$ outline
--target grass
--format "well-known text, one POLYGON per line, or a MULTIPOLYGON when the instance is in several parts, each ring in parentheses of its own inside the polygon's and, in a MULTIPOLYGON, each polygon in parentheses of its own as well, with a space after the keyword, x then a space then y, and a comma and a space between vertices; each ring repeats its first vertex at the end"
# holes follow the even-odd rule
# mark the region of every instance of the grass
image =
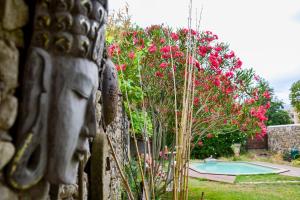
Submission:
POLYGON ((280 175, 276 174, 269 174, 265 175, 245 175, 237 176, 236 180, 235 181, 236 183, 251 182, 268 182, 285 181, 300 181, 300 177, 296 177, 280 175))
MULTIPOLYGON (((262 184, 255 185, 249 184, 238 184, 239 183, 247 182, 268 181, 273 182, 277 181, 290 180, 300 180, 300 178, 291 177, 274 174, 269 175, 240 176, 237 177, 237 184, 230 184, 208 181, 201 179, 189 178, 189 200, 200 200, 202 192, 204 192, 204 200, 300 200, 300 183, 292 183, 262 184)), ((172 199, 167 194, 164 199, 172 199)))
MULTIPOLYGON (((265 175, 245 175, 237 176, 235 184, 231 184, 209 181, 202 179, 189 178, 189 200, 200 200, 201 198, 202 192, 204 192, 204 200, 300 200, 300 183, 278 183, 281 181, 300 181, 300 177, 296 177, 286 176, 275 174, 269 174, 265 175), (268 182, 266 185, 265 183, 259 184, 248 184, 248 182, 268 182)), ((234 160, 249 161, 258 161, 274 163, 279 164, 292 165, 294 164, 283 160, 281 154, 273 154, 269 152, 265 151, 252 151, 244 154, 237 158, 233 157, 226 158, 224 157, 219 160, 225 160, 230 161, 234 160)), ((164 199, 171 199, 168 193, 164 199)))

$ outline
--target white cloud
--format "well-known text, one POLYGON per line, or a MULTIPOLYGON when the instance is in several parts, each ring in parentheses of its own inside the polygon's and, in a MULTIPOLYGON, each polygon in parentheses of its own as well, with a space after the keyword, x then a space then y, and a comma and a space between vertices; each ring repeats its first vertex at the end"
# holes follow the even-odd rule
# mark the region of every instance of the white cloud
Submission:
MULTIPOLYGON (((276 95, 287 103, 289 103, 288 98, 290 84, 295 81, 300 79, 300 1, 286 0, 250 0, 246 1, 236 0, 193 0, 193 9, 198 9, 198 13, 203 5, 202 25, 202 29, 214 31, 219 36, 220 40, 231 44, 229 45, 243 61, 245 67, 253 67, 259 75, 267 79, 275 89, 276 95)), ((164 23, 176 27, 182 27, 187 25, 188 7, 188 0, 128 0, 130 12, 134 22, 142 26, 148 26, 152 24, 159 24, 164 23)), ((125 2, 121 0, 110 1, 110 9, 117 9, 123 6, 125 2)), ((193 17, 195 21, 194 13, 193 17)))

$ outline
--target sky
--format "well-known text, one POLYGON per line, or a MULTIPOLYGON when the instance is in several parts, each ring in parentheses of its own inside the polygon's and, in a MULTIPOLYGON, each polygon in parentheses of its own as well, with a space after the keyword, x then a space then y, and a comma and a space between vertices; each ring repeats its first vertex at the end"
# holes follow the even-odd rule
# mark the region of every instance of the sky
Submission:
MULTIPOLYGON (((203 8, 200 30, 209 30, 218 35, 220 41, 230 44, 230 48, 235 51, 236 55, 240 57, 243 62, 243 67, 252 67, 258 75, 266 79, 274 90, 277 97, 285 103, 288 108, 290 103, 289 98, 289 90, 293 82, 300 80, 300 0, 198 0, 193 0, 193 10, 192 21, 196 24, 196 13, 200 13, 203 8)), ((153 24, 165 24, 174 27, 187 27, 188 21, 188 6, 189 0, 111 0, 109 6, 110 12, 124 7, 126 1, 129 5, 129 11, 133 22, 141 26, 146 27, 153 24)))

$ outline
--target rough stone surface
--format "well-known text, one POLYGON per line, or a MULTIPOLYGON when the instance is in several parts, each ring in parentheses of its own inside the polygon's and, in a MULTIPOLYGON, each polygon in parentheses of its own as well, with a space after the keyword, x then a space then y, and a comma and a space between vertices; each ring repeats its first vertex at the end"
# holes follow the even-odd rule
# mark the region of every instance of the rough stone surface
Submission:
POLYGON ((3 200, 18 200, 18 198, 17 194, 10 189, 2 183, 0 183, 0 199, 3 200))
POLYGON ((3 27, 7 30, 12 30, 23 27, 27 22, 28 20, 28 8, 24 1, 22 0, 4 0, 3 5, 3 9, 4 9, 2 21, 3 27))
POLYGON ((13 124, 16 118, 17 114, 17 107, 18 103, 17 99, 13 96, 9 96, 7 97, 1 101, 0 108, 0 129, 4 130, 8 130, 13 124))
POLYGON ((282 153, 291 149, 292 148, 298 148, 300 151, 300 124, 292 124, 290 125, 269 126, 268 129, 268 147, 270 151, 282 153))
POLYGON ((248 138, 246 146, 247 149, 267 149, 268 147, 268 138, 266 134, 263 138, 259 138, 253 137, 248 138))
POLYGON ((9 130, 15 121, 17 113, 17 107, 18 103, 16 98, 13 95, 18 84, 19 53, 18 49, 15 47, 23 47, 24 40, 23 37, 23 32, 21 28, 27 22, 28 16, 28 9, 23 0, 2 0, 0 4, 0 200, 18 200, 22 199, 35 200, 35 199, 44 200, 42 197, 47 191, 42 194, 40 189, 33 188, 28 191, 22 193, 19 191, 11 190, 7 183, 5 181, 5 172, 3 169, 11 159, 15 151, 15 146, 11 143, 12 139, 9 133, 9 130))
MULTIPOLYGON (((128 134, 128 121, 122 105, 122 99, 120 96, 118 103, 118 110, 117 115, 115 119, 112 123, 107 129, 108 135, 110 135, 112 140, 113 146, 116 153, 117 158, 120 163, 122 167, 126 161, 126 153, 128 149, 128 147, 126 137, 128 134)), ((115 162, 112 156, 112 152, 110 150, 110 169, 107 174, 109 178, 110 191, 108 191, 110 195, 109 195, 108 199, 111 200, 116 200, 121 199, 121 185, 122 185, 120 176, 115 162)))
MULTIPOLYGON (((126 116, 122 103, 122 98, 120 95, 118 102, 118 108, 117 115, 115 119, 107 128, 107 133, 110 137, 112 141, 112 144, 118 160, 122 167, 126 161, 126 155, 128 152, 127 135, 128 137, 128 125, 129 123, 126 116)), ((107 200, 117 200, 121 199, 121 188, 122 184, 121 181, 115 160, 113 160, 112 152, 109 148, 109 158, 108 163, 106 163, 107 167, 104 178, 107 183, 107 188, 103 189, 107 191, 107 200)), ((96 104, 96 114, 98 124, 101 120, 101 104, 96 104)), ((101 102, 101 93, 99 92, 96 99, 101 102)))
POLYGON ((0 141, 4 141, 11 142, 12 140, 12 138, 7 132, 0 129, 0 141))
MULTIPOLYGON (((78 190, 78 185, 76 184, 73 184, 69 185, 61 185, 59 189, 59 199, 57 200, 75 200, 79 199, 78 190)), ((83 198, 82 200, 87 200, 88 198, 88 183, 88 178, 86 173, 84 173, 84 179, 83 198)))
POLYGON ((2 169, 11 159, 14 154, 15 150, 15 149, 12 143, 8 142, 6 142, 0 141, 0 170, 2 170, 2 169))
POLYGON ((15 89, 17 87, 18 77, 18 70, 19 54, 17 49, 12 42, 6 42, 2 40, 0 40, 0 81, 3 89, 2 90, 2 95, 10 91, 15 89))
POLYGON ((23 33, 21 29, 18 29, 10 31, 4 30, 2 26, 2 23, 0 23, 0 39, 1 39, 15 43, 16 47, 23 47, 24 45, 23 33))

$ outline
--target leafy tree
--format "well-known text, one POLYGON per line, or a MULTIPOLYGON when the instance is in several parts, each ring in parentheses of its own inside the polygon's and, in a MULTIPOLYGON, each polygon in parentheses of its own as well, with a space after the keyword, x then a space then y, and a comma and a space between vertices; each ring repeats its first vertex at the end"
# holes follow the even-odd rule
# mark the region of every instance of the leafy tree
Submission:
POLYGON ((278 98, 274 95, 274 91, 273 88, 271 88, 267 80, 261 78, 259 87, 264 90, 270 91, 269 92, 269 98, 265 100, 266 102, 265 103, 269 104, 269 108, 266 114, 268 120, 266 123, 266 125, 276 125, 291 124, 292 122, 288 112, 284 110, 283 102, 277 99, 278 98))
POLYGON ((283 103, 283 102, 273 97, 271 101, 271 104, 269 109, 267 113, 268 121, 267 120, 267 125, 276 125, 291 124, 292 122, 288 112, 282 109, 284 108, 283 103))
POLYGON ((290 89, 290 100, 292 105, 295 109, 298 114, 298 117, 300 117, 300 80, 296 81, 298 82, 293 83, 290 89))

